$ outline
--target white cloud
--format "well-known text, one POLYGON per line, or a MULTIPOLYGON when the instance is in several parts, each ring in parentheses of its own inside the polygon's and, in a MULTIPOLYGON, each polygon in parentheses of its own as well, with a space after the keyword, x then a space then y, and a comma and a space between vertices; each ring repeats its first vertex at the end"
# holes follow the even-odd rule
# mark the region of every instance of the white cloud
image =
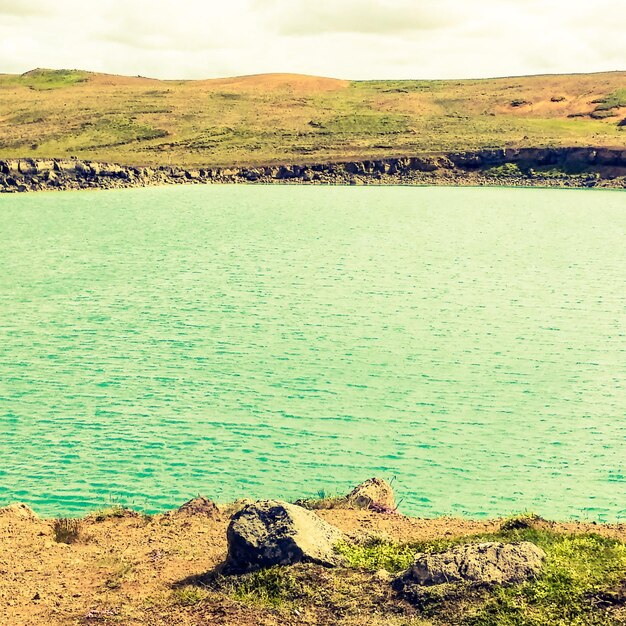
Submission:
POLYGON ((23 72, 34 67, 79 68, 114 73, 149 75, 164 78, 201 78, 265 72, 296 72, 350 78, 454 78, 553 72, 578 72, 626 69, 626 39, 622 34, 626 16, 624 0, 596 0, 592 3, 573 0, 296 0, 127 0, 101 2, 82 0, 12 2, 0 0, 0 72, 23 72))

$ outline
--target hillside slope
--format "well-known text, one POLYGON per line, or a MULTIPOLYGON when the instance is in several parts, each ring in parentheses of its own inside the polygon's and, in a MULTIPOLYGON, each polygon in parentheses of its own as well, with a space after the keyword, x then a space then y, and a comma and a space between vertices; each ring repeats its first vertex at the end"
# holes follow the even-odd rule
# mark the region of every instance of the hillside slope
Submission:
POLYGON ((297 75, 277 74, 197 81, 164 81, 146 78, 105 75, 73 70, 34 70, 21 75, 0 75, 0 157, 78 158, 138 165, 255 165, 288 162, 316 162, 509 146, 516 147, 567 146, 626 147, 626 104, 626 72, 444 81, 346 81, 297 75))

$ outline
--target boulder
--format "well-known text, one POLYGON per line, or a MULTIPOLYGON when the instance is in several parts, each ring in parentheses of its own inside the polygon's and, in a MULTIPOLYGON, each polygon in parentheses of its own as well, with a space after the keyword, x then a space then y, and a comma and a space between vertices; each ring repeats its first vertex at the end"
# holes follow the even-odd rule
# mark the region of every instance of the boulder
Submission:
POLYGON ((177 512, 184 515, 195 516, 199 515, 217 519, 220 515, 219 509, 215 503, 209 499, 202 496, 195 497, 182 505, 177 512))
POLYGON ((390 484, 383 479, 374 477, 355 487, 346 497, 349 503, 357 508, 371 509, 390 512, 395 511, 397 507, 393 490, 390 484))
POLYGON ((24 159, 19 161, 19 167, 18 165, 19 172, 25 175, 33 175, 37 173, 37 169, 33 160, 28 159, 24 159))
POLYGON ((401 591, 412 585, 430 586, 448 583, 466 582, 484 584, 503 584, 520 583, 535 576, 540 572, 546 554, 534 544, 529 542, 509 543, 488 542, 484 543, 460 545, 440 554, 417 554, 415 561, 411 567, 394 581, 394 587, 401 591))
POLYGON ((314 513, 296 505, 289 504, 285 502, 268 500, 254 503, 246 506, 232 517, 227 531, 228 555, 222 569, 224 574, 239 574, 277 565, 289 565, 301 562, 310 562, 328 566, 340 565, 341 558, 334 550, 334 546, 341 540, 342 535, 340 531, 323 520, 314 513))

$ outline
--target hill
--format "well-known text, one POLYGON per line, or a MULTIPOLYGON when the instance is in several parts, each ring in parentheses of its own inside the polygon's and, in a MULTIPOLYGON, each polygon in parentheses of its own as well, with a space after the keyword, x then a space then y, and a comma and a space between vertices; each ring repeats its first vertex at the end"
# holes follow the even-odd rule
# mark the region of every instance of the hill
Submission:
POLYGON ((265 165, 288 162, 307 163, 501 147, 586 146, 623 148, 626 144, 626 72, 572 75, 552 75, 472 80, 425 81, 415 80, 348 81, 287 74, 273 74, 209 80, 173 81, 99 74, 76 70, 36 70, 20 75, 0 75, 0 158, 18 157, 87 159, 145 166, 158 164, 188 166, 265 165))

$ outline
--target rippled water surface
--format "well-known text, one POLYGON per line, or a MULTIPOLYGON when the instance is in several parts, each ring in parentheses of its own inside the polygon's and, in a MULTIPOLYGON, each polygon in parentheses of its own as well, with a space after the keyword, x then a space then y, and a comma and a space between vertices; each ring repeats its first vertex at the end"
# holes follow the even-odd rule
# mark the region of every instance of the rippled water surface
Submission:
POLYGON ((250 187, 240 186, 59 193, 0 198, 0 503, 22 499, 44 514, 77 514, 115 501, 152 511, 174 506, 199 493, 224 501, 246 496, 288 498, 342 491, 372 475, 394 477, 404 512, 426 516, 506 514, 528 508, 553 517, 583 516, 601 520, 626 519, 626 195, 622 192, 494 189, 250 187))

